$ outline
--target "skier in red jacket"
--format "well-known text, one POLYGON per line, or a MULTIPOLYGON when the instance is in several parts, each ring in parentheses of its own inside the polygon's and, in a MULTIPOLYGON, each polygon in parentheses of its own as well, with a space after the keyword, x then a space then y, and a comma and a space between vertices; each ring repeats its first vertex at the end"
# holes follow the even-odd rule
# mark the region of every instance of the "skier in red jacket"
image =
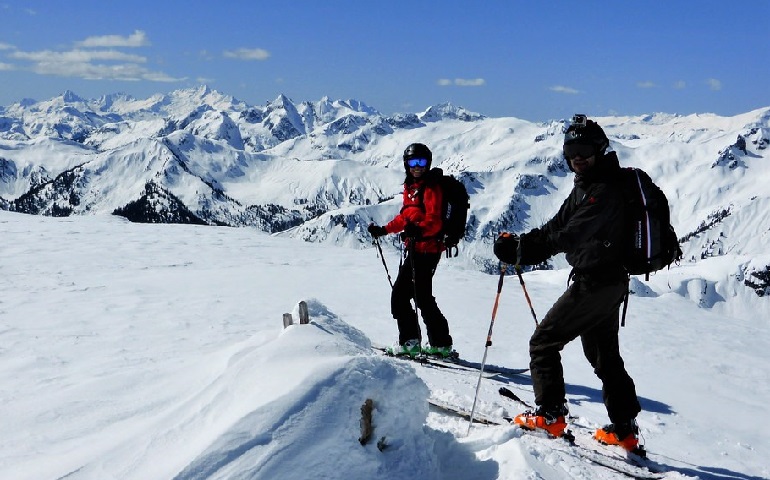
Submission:
POLYGON ((399 339, 397 344, 387 349, 389 354, 415 357, 421 353, 443 357, 453 356, 452 342, 447 321, 438 306, 432 291, 433 276, 445 247, 439 235, 442 228, 442 192, 437 179, 441 171, 431 170, 432 153, 426 145, 415 142, 406 148, 403 155, 406 178, 404 183, 403 204, 400 213, 384 226, 369 224, 368 231, 375 238, 388 234, 403 232, 402 236, 406 249, 406 257, 399 270, 391 295, 391 313, 398 323, 399 339), (428 345, 421 347, 421 333, 417 314, 410 302, 414 297, 427 329, 428 345))

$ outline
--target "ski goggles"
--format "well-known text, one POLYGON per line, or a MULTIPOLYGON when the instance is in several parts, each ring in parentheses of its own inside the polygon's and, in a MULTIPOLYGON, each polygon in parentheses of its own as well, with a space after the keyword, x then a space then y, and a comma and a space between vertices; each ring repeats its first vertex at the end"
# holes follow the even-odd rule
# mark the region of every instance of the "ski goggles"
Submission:
POLYGON ((575 144, 567 144, 569 145, 564 145, 563 150, 564 157, 568 160, 570 160, 578 156, 582 158, 588 158, 592 156, 596 153, 595 147, 593 145, 575 144))
POLYGON ((407 165, 411 168, 420 167, 426 167, 428 163, 428 160, 424 158, 413 158, 406 161, 407 165))

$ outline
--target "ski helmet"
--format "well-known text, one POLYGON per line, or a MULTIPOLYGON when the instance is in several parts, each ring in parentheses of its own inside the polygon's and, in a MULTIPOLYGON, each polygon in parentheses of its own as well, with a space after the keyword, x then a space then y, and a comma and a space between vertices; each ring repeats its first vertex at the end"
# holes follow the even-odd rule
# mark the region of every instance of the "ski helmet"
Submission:
POLYGON ((571 152, 584 146, 592 147, 588 151, 601 156, 609 146, 609 141, 605 133, 602 129, 596 122, 587 119, 585 115, 579 114, 574 115, 571 123, 565 132, 563 152, 566 160, 573 156, 571 152))
POLYGON ((403 156, 404 166, 408 173, 409 169, 407 163, 408 160, 416 158, 423 158, 427 160, 427 164, 426 169, 429 170, 431 166, 432 160, 432 153, 429 148, 425 145, 421 143, 411 143, 404 151, 403 156))

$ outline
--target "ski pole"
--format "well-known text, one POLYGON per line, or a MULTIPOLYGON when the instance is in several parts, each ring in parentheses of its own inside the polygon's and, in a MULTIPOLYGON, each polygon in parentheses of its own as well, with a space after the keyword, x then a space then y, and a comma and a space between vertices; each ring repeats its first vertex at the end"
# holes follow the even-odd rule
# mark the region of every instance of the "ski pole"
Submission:
POLYGON ((393 284, 387 265, 385 261, 383 252, 378 238, 375 237, 373 240, 373 243, 377 248, 379 252, 379 255, 381 259, 386 272, 387 277, 390 284, 391 288, 393 288, 393 284))
POLYGON ((536 326, 536 328, 539 324, 529 295, 522 275, 522 271, 520 265, 517 264, 515 267, 516 272, 523 290, 525 297, 530 309, 533 318, 536 326))
POLYGON ((498 281, 496 297, 495 297, 489 329, 486 341, 484 353, 480 367, 480 371, 469 420, 468 430, 466 435, 470 434, 471 429, 480 387, 489 348, 492 344, 492 337, 493 327, 496 316, 505 275, 508 265, 501 262, 500 267, 500 275, 498 281))

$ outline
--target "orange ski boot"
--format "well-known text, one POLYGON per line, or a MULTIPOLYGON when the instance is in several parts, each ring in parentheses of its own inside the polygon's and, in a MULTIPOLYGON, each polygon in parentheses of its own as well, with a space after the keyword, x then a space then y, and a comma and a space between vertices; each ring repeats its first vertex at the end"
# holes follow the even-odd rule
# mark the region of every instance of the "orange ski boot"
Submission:
POLYGON ((614 424, 610 424, 596 430, 593 438, 602 443, 608 445, 615 445, 620 446, 629 452, 638 453, 645 451, 639 445, 639 430, 636 421, 633 419, 627 422, 618 423, 614 424))
POLYGON ((514 418, 513 423, 527 430, 541 430, 546 432, 553 437, 561 437, 565 432, 567 425, 565 417, 569 413, 565 405, 559 406, 550 408, 539 407, 534 413, 530 410, 518 415, 514 418))

